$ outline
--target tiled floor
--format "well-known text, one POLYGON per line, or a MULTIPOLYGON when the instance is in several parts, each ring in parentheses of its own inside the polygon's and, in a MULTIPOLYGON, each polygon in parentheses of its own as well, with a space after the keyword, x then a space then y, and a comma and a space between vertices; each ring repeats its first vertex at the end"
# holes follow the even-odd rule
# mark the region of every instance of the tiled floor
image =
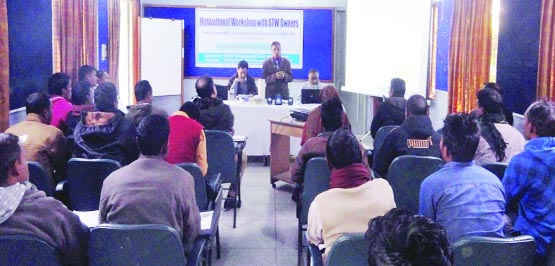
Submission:
POLYGON ((244 174, 242 186, 242 207, 237 212, 237 227, 233 230, 233 210, 225 211, 222 215, 220 222, 220 232, 222 252, 220 259, 213 258, 213 265, 239 265, 290 266, 297 265, 297 220, 295 214, 295 205, 291 198, 291 193, 293 186, 282 182, 277 182, 275 189, 271 187, 270 181, 269 167, 258 163, 249 163, 244 174))

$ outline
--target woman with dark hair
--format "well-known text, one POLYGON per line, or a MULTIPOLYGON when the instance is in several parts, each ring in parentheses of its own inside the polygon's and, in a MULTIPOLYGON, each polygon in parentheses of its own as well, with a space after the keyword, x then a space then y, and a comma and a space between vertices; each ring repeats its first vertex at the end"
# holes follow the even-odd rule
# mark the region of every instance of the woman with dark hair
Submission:
POLYGON ((478 164, 482 164, 490 162, 499 162, 508 163, 513 156, 521 152, 524 148, 525 140, 521 133, 510 125, 509 125, 503 112, 503 101, 499 90, 491 86, 486 86, 477 92, 478 104, 478 113, 482 115, 478 118, 480 128, 481 136, 478 148, 475 156, 475 160, 478 164))
MULTIPOLYGON (((320 118, 321 118, 322 104, 311 111, 304 126, 302 135, 301 144, 302 146, 310 138, 315 137, 324 132, 320 118)), ((336 98, 340 98, 337 89, 332 85, 326 85, 320 92, 320 97, 321 103, 324 103, 331 99, 336 98)), ((346 112, 343 112, 342 119, 342 128, 347 128, 345 129, 351 130, 351 125, 347 116, 346 112)))

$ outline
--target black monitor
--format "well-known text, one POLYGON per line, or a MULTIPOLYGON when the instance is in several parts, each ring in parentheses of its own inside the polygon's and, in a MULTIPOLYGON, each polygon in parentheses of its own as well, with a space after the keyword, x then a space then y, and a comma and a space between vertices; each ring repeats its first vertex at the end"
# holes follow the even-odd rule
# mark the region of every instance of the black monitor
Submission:
POLYGON ((321 103, 320 94, 321 89, 302 89, 301 92, 301 102, 302 104, 317 103, 321 103))
POLYGON ((217 97, 222 100, 228 100, 228 86, 215 84, 217 91, 217 97))

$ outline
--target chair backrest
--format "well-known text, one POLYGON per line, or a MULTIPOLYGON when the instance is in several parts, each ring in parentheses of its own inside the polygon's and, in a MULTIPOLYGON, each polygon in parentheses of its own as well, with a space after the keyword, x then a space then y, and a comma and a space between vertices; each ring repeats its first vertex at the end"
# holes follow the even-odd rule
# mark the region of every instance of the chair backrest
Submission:
POLYGON ((489 163, 481 165, 484 168, 488 170, 494 174, 500 179, 498 180, 502 180, 508 165, 507 163, 502 163, 497 162, 493 163, 489 163))
POLYGON ((182 168, 193 176, 195 184, 195 193, 196 201, 199 211, 207 211, 209 206, 209 202, 207 194, 206 183, 205 179, 199 166, 195 163, 181 163, 177 165, 182 168))
POLYGON ((454 253, 454 262, 456 266, 477 265, 489 265, 502 266, 517 265, 521 266, 534 265, 534 259, 536 248, 534 238, 528 235, 518 236, 519 237, 509 238, 479 237, 476 236, 463 238, 452 245, 454 253))
POLYGON ((228 86, 223 85, 215 84, 217 92, 217 97, 222 100, 228 100, 228 88, 229 90, 228 86))
POLYGON ((120 163, 114 160, 108 159, 91 159, 73 158, 68 161, 67 168, 67 184, 70 206, 73 210, 82 211, 87 211, 98 210, 101 191, 104 179, 111 173, 121 167, 120 163))
POLYGON ((315 197, 322 192, 328 190, 329 188, 330 177, 331 173, 329 167, 325 158, 321 157, 317 157, 309 160, 305 166, 304 181, 304 185, 302 193, 301 202, 301 210, 299 219, 300 219, 301 224, 307 224, 308 215, 308 211, 311 204, 315 197))
POLYGON ((89 266, 124 265, 129 265, 184 266, 186 262, 181 238, 176 230, 168 226, 156 224, 134 225, 108 224, 102 224, 91 229, 89 244, 89 266))
POLYGON ((215 130, 205 130, 207 151, 207 157, 208 169, 206 177, 210 177, 218 173, 221 173, 222 183, 230 183, 235 184, 236 182, 235 148, 232 136, 227 132, 215 130))
POLYGON ((392 188, 397 207, 406 209, 418 214, 420 186, 424 179, 441 168, 446 163, 439 158, 426 156, 403 155, 393 160, 388 171, 387 179, 392 188))
POLYGON ((384 126, 378 129, 377 134, 376 132, 375 138, 373 144, 373 153, 372 151, 373 157, 373 164, 371 165, 376 165, 376 158, 378 158, 379 154, 379 152, 387 136, 391 131, 400 126, 394 125, 396 126, 384 126))
POLYGON ((365 241, 365 237, 364 233, 354 233, 350 234, 346 234, 337 239, 333 244, 328 255, 327 260, 327 265, 330 266, 368 265, 368 250, 367 245, 365 241))
POLYGON ((27 235, 0 235, 0 265, 8 265, 51 266, 62 265, 62 264, 59 258, 59 253, 55 248, 39 238, 27 235))
POLYGON ((38 189, 45 192, 46 196, 54 197, 54 185, 52 184, 52 180, 44 168, 40 163, 32 161, 28 161, 29 177, 29 181, 35 185, 38 189))

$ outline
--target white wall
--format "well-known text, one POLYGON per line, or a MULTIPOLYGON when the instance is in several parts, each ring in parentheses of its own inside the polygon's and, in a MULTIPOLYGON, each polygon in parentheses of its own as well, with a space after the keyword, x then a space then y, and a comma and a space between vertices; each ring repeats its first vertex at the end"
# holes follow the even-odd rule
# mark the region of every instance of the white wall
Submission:
POLYGON ((434 130, 437 130, 443 127, 443 121, 446 116, 448 112, 448 93, 444 91, 437 90, 436 97, 431 103, 429 112, 429 116, 432 122, 434 130))

